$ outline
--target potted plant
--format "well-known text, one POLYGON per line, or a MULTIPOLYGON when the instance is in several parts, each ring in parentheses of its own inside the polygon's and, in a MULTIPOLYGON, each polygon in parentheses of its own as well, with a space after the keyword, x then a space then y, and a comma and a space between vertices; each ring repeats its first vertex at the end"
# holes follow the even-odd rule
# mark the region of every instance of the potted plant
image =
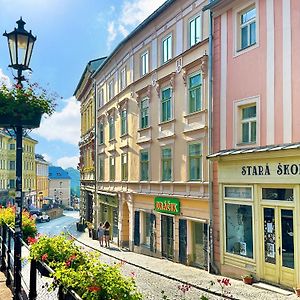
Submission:
POLYGON ((247 284, 252 285, 253 281, 254 278, 253 278, 252 274, 245 274, 247 275, 243 275, 242 278, 244 283, 247 284))
POLYGON ((0 86, 0 127, 9 127, 21 126, 30 129, 39 127, 42 115, 44 114, 50 115, 54 112, 55 104, 55 95, 48 95, 46 90, 42 89, 36 84, 29 84, 25 87, 18 85, 13 85, 10 89, 5 85, 0 86))

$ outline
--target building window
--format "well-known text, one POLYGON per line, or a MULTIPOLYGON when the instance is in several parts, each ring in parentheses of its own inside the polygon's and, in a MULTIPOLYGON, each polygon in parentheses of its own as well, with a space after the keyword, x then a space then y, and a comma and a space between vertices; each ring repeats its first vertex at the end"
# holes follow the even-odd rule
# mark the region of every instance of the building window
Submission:
POLYGON ((162 91, 161 108, 161 121, 163 122, 167 121, 171 119, 171 99, 172 95, 171 88, 167 88, 162 91))
POLYGON ((104 173, 105 169, 104 164, 104 158, 105 157, 101 156, 99 158, 99 180, 103 181, 104 179, 104 173))
POLYGON ((144 150, 140 152, 140 179, 141 181, 145 181, 149 180, 149 152, 146 150, 144 150))
POLYGON ((200 42, 201 38, 201 27, 200 16, 196 16, 196 17, 191 20, 190 19, 189 26, 189 31, 190 43, 190 47, 191 47, 199 42, 200 42))
POLYGON ((100 123, 99 124, 99 143, 100 145, 104 143, 104 126, 102 122, 100 123))
POLYGON ((114 96, 114 82, 112 79, 109 83, 109 92, 108 90, 109 94, 109 100, 111 100, 114 96))
POLYGON ((149 56, 148 51, 144 53, 141 56, 141 76, 143 76, 149 72, 149 56))
POLYGON ((125 109, 121 111, 121 136, 127 134, 127 110, 125 109))
POLYGON ((253 258, 253 217, 252 206, 253 198, 252 187, 246 186, 227 186, 224 188, 225 216, 225 230, 226 252, 229 253, 250 258, 253 258))
POLYGON ((146 98, 142 100, 140 106, 140 124, 141 128, 147 128, 149 125, 149 100, 150 99, 146 98))
POLYGON ((255 44, 256 42, 256 10, 255 6, 252 6, 242 11, 238 14, 239 34, 239 50, 242 50, 255 44))
POLYGON ((9 161, 9 170, 15 170, 15 161, 9 161))
POLYGON ((110 116, 109 121, 109 140, 111 140, 115 139, 115 126, 114 117, 112 116, 110 116))
POLYGON ((253 105, 245 107, 241 107, 241 142, 244 143, 255 143, 256 141, 256 134, 257 130, 256 125, 256 105, 253 105))
POLYGON ((109 159, 110 167, 109 165, 110 175, 110 180, 113 181, 115 180, 115 158, 114 156, 110 156, 110 161, 109 159))
POLYGON ((197 75, 190 76, 189 79, 189 113, 192 113, 201 110, 202 106, 202 78, 201 74, 195 74, 197 75))
POLYGON ((11 150, 15 150, 15 144, 11 143, 13 144, 9 144, 9 149, 11 150))
POLYGON ((161 157, 162 175, 162 181, 171 181, 172 177, 172 152, 171 148, 164 148, 161 153, 161 157))
POLYGON ((104 90, 105 89, 101 88, 98 93, 98 106, 99 108, 103 106, 104 104, 104 90))
POLYGON ((235 204, 225 203, 226 229, 226 252, 250 258, 253 258, 253 239, 252 216, 252 206, 248 205, 235 204))
POLYGON ((123 181, 126 180, 128 180, 128 160, 127 153, 123 153, 121 156, 121 177, 123 181))
POLYGON ((125 67, 121 70, 120 74, 121 72, 120 77, 120 87, 122 91, 127 85, 126 76, 126 67, 125 67))
POLYGON ((196 143, 198 144, 190 144, 189 147, 189 180, 193 181, 194 180, 201 180, 202 176, 202 147, 200 143, 196 143))
POLYGON ((172 37, 170 34, 169 36, 164 39, 163 38, 162 45, 162 62, 165 63, 171 59, 172 57, 172 37))
POLYGON ((143 219, 142 220, 143 224, 142 229, 143 227, 142 236, 142 240, 143 246, 149 247, 151 251, 154 251, 154 239, 155 219, 155 215, 151 213, 144 212, 142 215, 143 219))
POLYGON ((11 179, 9 181, 9 188, 11 189, 16 187, 15 184, 15 180, 11 179))

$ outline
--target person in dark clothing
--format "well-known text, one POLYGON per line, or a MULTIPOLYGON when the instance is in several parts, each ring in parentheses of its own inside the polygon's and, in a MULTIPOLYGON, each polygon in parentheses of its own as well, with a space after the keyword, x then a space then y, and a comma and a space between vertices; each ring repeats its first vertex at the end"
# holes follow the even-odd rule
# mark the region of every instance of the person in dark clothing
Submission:
POLYGON ((104 237, 105 243, 105 247, 110 247, 110 223, 107 221, 106 221, 103 226, 104 230, 104 237))

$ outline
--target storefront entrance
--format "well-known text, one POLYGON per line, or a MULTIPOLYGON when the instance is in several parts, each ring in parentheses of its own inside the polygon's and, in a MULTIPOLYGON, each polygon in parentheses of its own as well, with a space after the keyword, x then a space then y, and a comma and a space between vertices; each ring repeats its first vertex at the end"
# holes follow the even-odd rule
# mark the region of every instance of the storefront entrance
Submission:
POLYGON ((264 257, 263 262, 263 274, 265 280, 288 286, 295 284, 295 266, 294 227, 294 223, 293 209, 288 207, 275 206, 263 206, 262 209, 263 226, 264 230, 263 239, 263 253, 264 257))
POLYGON ((172 260, 174 257, 174 228, 173 217, 164 215, 162 215, 161 218, 161 229, 162 249, 162 256, 172 260))

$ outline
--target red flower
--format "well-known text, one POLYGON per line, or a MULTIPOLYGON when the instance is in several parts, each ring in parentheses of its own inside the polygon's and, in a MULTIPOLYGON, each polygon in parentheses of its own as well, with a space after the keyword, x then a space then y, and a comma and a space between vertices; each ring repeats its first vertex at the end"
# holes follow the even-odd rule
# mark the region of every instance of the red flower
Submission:
POLYGON ((97 286, 91 286, 87 288, 89 289, 88 290, 92 292, 97 292, 101 290, 101 287, 97 286))
POLYGON ((46 261, 48 258, 48 254, 47 253, 41 256, 43 257, 42 258, 41 257, 42 261, 46 261))
POLYGON ((37 238, 29 237, 27 239, 29 245, 35 244, 38 240, 37 238))
POLYGON ((66 267, 70 267, 71 263, 70 259, 69 261, 68 259, 65 264, 66 267))
POLYGON ((74 254, 70 256, 69 260, 72 261, 76 259, 78 257, 74 254))

